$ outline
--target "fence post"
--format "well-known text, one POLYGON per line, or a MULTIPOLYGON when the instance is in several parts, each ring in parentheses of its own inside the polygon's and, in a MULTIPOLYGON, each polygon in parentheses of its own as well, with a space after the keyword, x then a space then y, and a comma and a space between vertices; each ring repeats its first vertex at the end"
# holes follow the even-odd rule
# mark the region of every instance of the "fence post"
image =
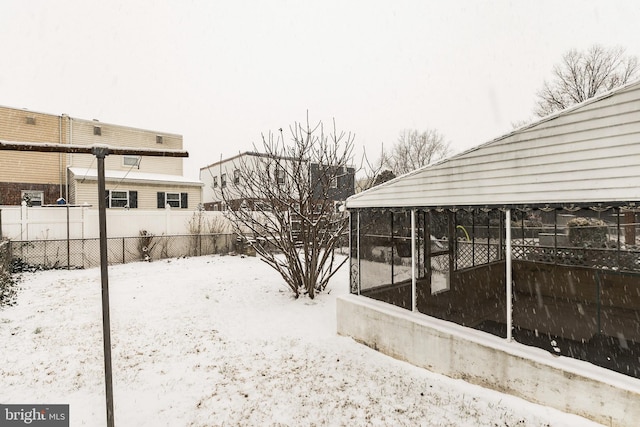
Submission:
POLYGON ((69 271, 70 267, 70 217, 69 204, 65 202, 66 206, 66 221, 67 225, 66 229, 67 233, 66 239, 67 237, 67 268, 69 271))
POLYGON ((167 235, 171 234, 171 208, 169 204, 165 204, 165 227, 166 233, 167 235))
POLYGON ((20 233, 20 240, 23 241, 28 240, 28 214, 27 205, 26 201, 22 201, 21 203, 21 207, 20 228, 21 228, 20 233), (22 234, 26 231, 26 237, 22 234))
POLYGON ((82 209, 82 220, 81 222, 82 226, 81 237, 83 240, 84 241, 86 234, 85 230, 87 226, 87 206, 84 206, 80 209, 82 209))

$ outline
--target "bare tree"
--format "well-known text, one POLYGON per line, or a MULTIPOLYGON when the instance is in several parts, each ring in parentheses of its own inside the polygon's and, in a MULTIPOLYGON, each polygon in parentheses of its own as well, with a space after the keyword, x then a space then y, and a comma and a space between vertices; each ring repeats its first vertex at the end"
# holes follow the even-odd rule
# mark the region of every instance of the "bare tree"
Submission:
POLYGON ((363 176, 356 181, 356 192, 361 192, 381 183, 380 175, 386 172, 388 160, 384 148, 382 144, 381 149, 380 157, 376 160, 372 162, 369 159, 365 149, 363 149, 363 154, 359 171, 363 172, 363 176))
POLYGON ((236 228, 236 232, 247 237, 247 241, 267 264, 278 271, 296 297, 305 294, 312 298, 319 292, 325 289, 329 280, 347 260, 334 257, 334 249, 344 244, 348 226, 348 215, 336 208, 336 201, 353 193, 355 171, 349 165, 352 160, 354 135, 336 131, 334 122, 332 131, 327 134, 321 122, 311 127, 308 118, 306 124, 296 123, 290 127, 290 141, 286 142, 282 129, 276 134, 262 135, 262 153, 241 157, 234 166, 238 171, 237 179, 223 190, 222 197, 229 209, 228 214, 236 228))
POLYGON ((561 63, 554 66, 552 80, 544 82, 543 87, 537 95, 536 107, 534 111, 537 116, 542 117, 581 102, 626 83, 637 77, 639 68, 637 56, 626 56, 623 47, 605 48, 599 45, 594 45, 586 51, 580 51, 573 49, 564 54, 561 63))
POLYGON ((428 129, 420 133, 418 130, 405 130, 401 133, 397 142, 386 156, 387 164, 395 175, 399 175, 404 174, 447 156, 450 152, 450 143, 445 142, 443 135, 434 129, 428 129))
POLYGON ((524 126, 532 123, 534 119, 532 118, 528 118, 530 119, 522 119, 516 120, 511 122, 511 126, 513 130, 520 128, 524 126))

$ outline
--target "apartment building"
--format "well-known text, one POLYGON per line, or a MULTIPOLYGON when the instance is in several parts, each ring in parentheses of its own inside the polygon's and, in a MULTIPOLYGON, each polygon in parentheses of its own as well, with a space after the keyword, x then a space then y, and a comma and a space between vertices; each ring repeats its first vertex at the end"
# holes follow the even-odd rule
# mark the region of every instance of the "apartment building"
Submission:
MULTIPOLYGON (((216 162, 201 168, 199 176, 204 185, 203 190, 203 204, 206 210, 215 210, 236 209, 243 207, 251 209, 255 208, 254 204, 265 202, 257 199, 241 199, 233 195, 244 186, 242 173, 247 174, 252 170, 272 168, 272 186, 283 186, 286 180, 286 176, 292 173, 286 170, 291 168, 294 160, 283 157, 275 158, 264 153, 246 152, 233 157, 216 162), (226 188, 227 194, 226 203, 222 194, 226 188)), ((307 168, 309 175, 309 182, 319 182, 324 175, 330 175, 332 179, 327 197, 337 204, 341 204, 348 197, 354 194, 355 182, 355 169, 351 167, 345 167, 339 173, 334 170, 327 174, 327 169, 333 166, 321 166, 316 163, 309 162, 307 168)), ((247 191, 241 190, 238 192, 246 197, 247 191)))
MULTIPOLYGON (((24 201, 33 206, 60 203, 65 201, 71 204, 88 204, 97 208, 97 166, 95 156, 90 154, 64 153, 44 153, 24 151, 0 151, 0 205, 17 205, 24 201)), ((136 128, 71 117, 65 114, 56 115, 0 106, 0 140, 19 142, 38 142, 81 145, 105 144, 110 146, 123 147, 183 150, 183 140, 181 135, 136 128)), ((105 181, 108 194, 107 207, 112 208, 138 208, 145 209, 164 208, 167 204, 173 208, 196 208, 202 201, 202 182, 183 177, 183 162, 181 158, 171 157, 148 157, 117 155, 108 155, 105 160, 105 181)))

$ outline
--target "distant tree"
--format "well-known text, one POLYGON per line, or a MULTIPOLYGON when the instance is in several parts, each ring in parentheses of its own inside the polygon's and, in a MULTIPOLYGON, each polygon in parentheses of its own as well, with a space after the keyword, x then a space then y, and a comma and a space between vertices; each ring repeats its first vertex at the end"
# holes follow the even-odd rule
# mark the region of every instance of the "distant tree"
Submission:
POLYGON ((386 164, 393 172, 396 176, 407 173, 447 156, 450 152, 450 144, 444 141, 444 136, 435 129, 428 129, 421 132, 417 130, 405 130, 401 133, 397 142, 386 155, 386 164))
POLYGON ((364 150, 359 171, 363 172, 363 176, 356 182, 356 192, 361 192, 381 183, 379 175, 386 171, 387 157, 384 148, 384 144, 381 147, 380 157, 373 162, 369 160, 366 150, 364 150))
POLYGON ((584 52, 573 49, 564 54, 560 63, 554 66, 551 81, 545 81, 542 88, 537 95, 536 107, 534 111, 537 116, 542 117, 581 102, 622 85, 636 78, 639 70, 638 57, 625 55, 625 49, 620 47, 612 48, 605 48, 599 45, 594 45, 584 52))
POLYGON ((396 177, 394 173, 390 170, 386 169, 377 175, 374 181, 373 186, 376 186, 388 181, 396 177))
POLYGON ((262 136, 262 147, 256 149, 261 155, 246 157, 234 165, 240 174, 222 190, 222 197, 229 209, 226 213, 232 221, 238 234, 247 237, 246 241, 266 263, 280 274, 296 298, 305 294, 313 299, 317 293, 325 289, 329 280, 347 259, 336 259, 334 249, 343 244, 348 225, 348 216, 336 208, 334 203, 337 193, 349 188, 352 195, 354 186, 354 169, 351 165, 354 135, 336 131, 335 124, 330 132, 326 133, 322 121, 311 127, 308 118, 306 124, 296 123, 290 127, 291 140, 287 143, 281 128, 275 136, 272 132, 262 136))
POLYGON ((520 128, 533 122, 534 119, 519 119, 521 120, 512 121, 511 124, 512 129, 515 129, 513 130, 520 128))

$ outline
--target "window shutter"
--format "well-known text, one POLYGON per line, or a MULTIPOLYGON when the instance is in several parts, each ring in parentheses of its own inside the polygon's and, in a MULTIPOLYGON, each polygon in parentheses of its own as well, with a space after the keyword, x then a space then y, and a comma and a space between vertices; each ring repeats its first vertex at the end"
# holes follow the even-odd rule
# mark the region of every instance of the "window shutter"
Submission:
POLYGON ((180 194, 181 202, 181 208, 185 209, 188 208, 188 193, 182 193, 180 194))
POLYGON ((132 208, 137 208, 137 191, 129 191, 129 207, 132 208))
POLYGON ((110 191, 112 190, 105 190, 105 205, 108 209, 109 208, 111 207, 110 198, 110 191))
POLYGON ((163 192, 157 192, 157 208, 159 208, 160 209, 165 207, 165 193, 163 192))

